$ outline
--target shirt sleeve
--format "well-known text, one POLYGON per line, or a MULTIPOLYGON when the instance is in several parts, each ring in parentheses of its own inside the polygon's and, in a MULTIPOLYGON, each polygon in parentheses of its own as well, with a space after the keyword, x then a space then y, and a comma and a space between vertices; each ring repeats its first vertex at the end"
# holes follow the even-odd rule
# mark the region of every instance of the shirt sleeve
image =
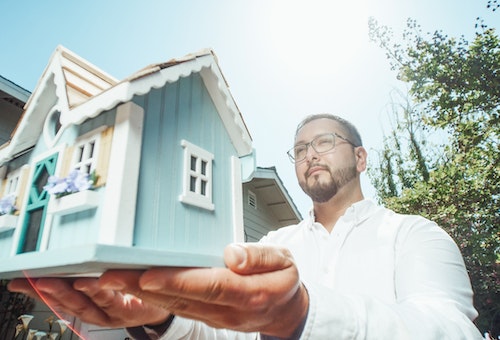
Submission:
POLYGON ((344 294, 314 283, 304 283, 309 292, 310 302, 308 318, 301 339, 321 339, 325 338, 346 339, 483 339, 472 320, 478 315, 472 305, 472 289, 462 257, 454 241, 440 228, 431 222, 422 219, 398 233, 394 251, 394 283, 396 299, 394 303, 388 303, 372 297, 359 294, 344 294))
POLYGON ((147 326, 143 326, 127 328, 127 333, 137 340, 195 340, 197 339, 216 340, 220 339, 225 340, 252 340, 259 339, 259 333, 247 333, 232 331, 232 330, 212 328, 201 322, 183 318, 176 315, 171 321, 166 329, 159 330, 147 326))
POLYGON ((225 340, 252 340, 259 339, 258 333, 248 333, 238 332, 226 329, 218 329, 210 327, 201 322, 188 319, 176 316, 168 329, 159 339, 162 340, 173 339, 186 340, 197 339, 216 340, 220 339, 225 340))

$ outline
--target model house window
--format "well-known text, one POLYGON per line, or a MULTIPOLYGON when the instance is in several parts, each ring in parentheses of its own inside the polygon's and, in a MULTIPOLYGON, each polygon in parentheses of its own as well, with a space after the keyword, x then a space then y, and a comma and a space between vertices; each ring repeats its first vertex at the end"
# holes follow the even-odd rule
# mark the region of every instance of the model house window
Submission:
MULTIPOLYGON (((24 194, 26 187, 26 182, 27 174, 29 171, 29 166, 25 165, 9 172, 1 184, 0 191, 0 199, 8 197, 13 198, 15 207, 19 211, 24 198, 24 194)), ((43 189, 39 187, 38 190, 42 191, 43 189)))
POLYGON ((214 205, 212 201, 212 164, 214 156, 209 152, 199 147, 184 140, 181 140, 181 145, 184 149, 184 167, 183 192, 180 197, 181 202, 210 210, 214 210, 214 205))
POLYGON ((98 157, 98 149, 101 133, 100 135, 101 129, 98 131, 93 131, 78 138, 75 144, 74 148, 72 166, 73 169, 77 169, 89 174, 96 169, 98 157))
POLYGON ((6 182, 5 195, 14 194, 12 195, 17 195, 19 190, 19 182, 21 173, 20 168, 11 172, 7 175, 6 182))

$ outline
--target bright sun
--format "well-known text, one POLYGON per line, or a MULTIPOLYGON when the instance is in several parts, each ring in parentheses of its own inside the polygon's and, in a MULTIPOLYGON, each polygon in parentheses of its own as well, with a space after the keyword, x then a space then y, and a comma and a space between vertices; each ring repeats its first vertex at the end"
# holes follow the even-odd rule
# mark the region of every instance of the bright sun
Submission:
POLYGON ((314 75, 327 72, 329 73, 341 68, 343 63, 348 62, 359 50, 359 46, 367 41, 367 17, 363 0, 354 2, 346 1, 324 0, 297 1, 272 1, 268 32, 272 42, 272 50, 280 59, 284 66, 292 68, 296 70, 300 69, 305 74, 314 75))

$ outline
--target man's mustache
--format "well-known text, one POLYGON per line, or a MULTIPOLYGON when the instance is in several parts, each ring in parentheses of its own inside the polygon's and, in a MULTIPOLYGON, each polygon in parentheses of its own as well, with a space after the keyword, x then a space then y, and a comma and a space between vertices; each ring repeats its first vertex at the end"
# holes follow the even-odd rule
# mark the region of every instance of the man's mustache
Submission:
POLYGON ((311 177, 311 172, 314 172, 319 169, 321 170, 325 170, 329 172, 330 172, 330 168, 326 165, 317 163, 314 163, 309 165, 306 171, 305 176, 307 179, 310 175, 311 177))

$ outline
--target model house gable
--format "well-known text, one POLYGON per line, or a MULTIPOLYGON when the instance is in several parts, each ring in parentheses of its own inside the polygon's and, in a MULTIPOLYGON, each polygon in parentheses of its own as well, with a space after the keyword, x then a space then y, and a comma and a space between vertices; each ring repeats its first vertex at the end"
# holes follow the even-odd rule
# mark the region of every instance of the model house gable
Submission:
POLYGON ((62 46, 58 46, 52 55, 47 66, 37 84, 36 88, 25 105, 25 109, 21 118, 9 141, 0 148, 0 163, 10 160, 20 153, 34 146, 43 132, 46 143, 53 146, 61 128, 60 116, 69 113, 73 108, 114 85, 118 82, 107 74, 62 46))

